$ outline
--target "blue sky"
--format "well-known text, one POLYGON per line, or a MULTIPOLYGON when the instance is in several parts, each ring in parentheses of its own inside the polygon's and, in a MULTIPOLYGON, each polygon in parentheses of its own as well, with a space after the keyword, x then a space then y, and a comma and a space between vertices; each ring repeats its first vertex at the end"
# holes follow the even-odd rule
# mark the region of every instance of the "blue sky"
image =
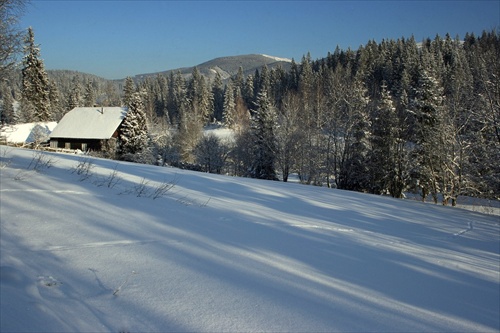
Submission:
POLYGON ((32 0, 20 22, 22 28, 33 27, 36 41, 41 47, 41 55, 47 69, 69 69, 94 74, 111 79, 196 65, 217 57, 257 53, 261 53, 280 57, 293 58, 298 62, 309 51, 313 59, 324 57, 338 45, 341 49, 351 48, 355 49, 371 40, 393 39, 414 36, 418 42, 427 37, 434 38, 436 34, 464 37, 466 32, 472 32, 479 36, 484 29, 490 31, 500 26, 500 0, 450 1, 272 1, 186 1, 80 0, 32 0))

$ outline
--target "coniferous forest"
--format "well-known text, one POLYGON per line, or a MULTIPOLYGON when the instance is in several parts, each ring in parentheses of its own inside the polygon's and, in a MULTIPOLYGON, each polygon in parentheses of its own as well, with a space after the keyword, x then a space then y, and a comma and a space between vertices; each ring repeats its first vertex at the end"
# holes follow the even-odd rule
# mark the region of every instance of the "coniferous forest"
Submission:
POLYGON ((292 60, 289 67, 269 68, 265 66, 251 74, 244 74, 242 69, 233 78, 223 80, 218 74, 213 81, 200 74, 196 67, 188 78, 179 73, 161 74, 137 79, 127 78, 120 90, 115 83, 90 76, 60 71, 45 73, 42 63, 34 75, 45 79, 34 82, 29 76, 40 55, 32 35, 26 37, 22 71, 10 71, 0 88, 2 124, 59 119, 74 106, 101 106, 133 105, 134 116, 146 117, 147 126, 127 130, 145 142, 126 154, 118 139, 116 151, 106 151, 106 157, 123 158, 138 162, 189 168, 200 171, 284 181, 292 174, 297 174, 302 183, 377 194, 387 194, 400 199, 409 190, 444 204, 455 204, 458 196, 465 195, 499 199, 500 192, 500 37, 497 31, 485 31, 479 37, 469 33, 462 39, 448 35, 417 42, 413 37, 394 40, 371 41, 355 50, 337 48, 323 58, 314 60, 307 54, 298 62, 292 60), (211 124, 218 124, 234 130, 233 141, 203 134, 203 128, 211 124), (15 113, 11 106, 14 99, 21 104, 15 113))

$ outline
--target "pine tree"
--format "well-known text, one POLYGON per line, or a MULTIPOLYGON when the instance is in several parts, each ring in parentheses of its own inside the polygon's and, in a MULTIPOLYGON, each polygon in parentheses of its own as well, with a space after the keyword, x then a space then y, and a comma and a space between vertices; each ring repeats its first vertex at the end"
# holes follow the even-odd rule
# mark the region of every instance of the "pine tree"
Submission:
POLYGON ((223 121, 224 104, 225 96, 222 80, 220 73, 216 71, 216 75, 212 84, 213 107, 214 111, 213 110, 215 121, 223 121))
POLYGON ((81 93, 80 80, 78 75, 75 75, 72 80, 71 85, 70 91, 68 96, 67 105, 68 110, 72 110, 72 109, 80 106, 81 104, 81 93))
POLYGON ((197 67, 194 67, 191 80, 190 80, 187 92, 187 95, 190 102, 190 110, 194 113, 195 117, 200 119, 203 124, 206 124, 212 120, 213 114, 213 96, 211 91, 205 81, 205 77, 201 75, 197 67))
POLYGON ((343 172, 341 173, 340 188, 350 190, 361 191, 365 191, 369 190, 370 186, 368 166, 368 155, 370 147, 370 139, 371 135, 370 130, 371 125, 367 109, 369 102, 366 88, 359 78, 355 78, 347 97, 347 108, 349 135, 346 139, 346 158, 343 172))
POLYGON ((243 73, 243 68, 240 66, 238 69, 237 75, 230 81, 232 81, 235 97, 235 99, 241 98, 243 95, 245 88, 245 81, 243 73))
POLYGON ((115 86, 112 82, 108 81, 105 86, 104 90, 105 94, 105 98, 102 104, 104 106, 116 106, 120 105, 120 98, 116 90, 117 90, 115 86))
POLYGON ((127 107, 130 107, 132 100, 133 95, 136 91, 136 87, 134 82, 132 78, 130 77, 125 78, 125 83, 123 89, 123 105, 127 107))
POLYGON ((232 84, 230 81, 226 86, 224 94, 223 109, 222 122, 223 120, 224 125, 230 128, 232 128, 235 124, 235 106, 236 106, 234 98, 234 94, 232 84))
POLYGON ((35 39, 33 29, 28 27, 28 33, 25 39, 24 53, 22 73, 22 96, 25 103, 31 105, 33 112, 31 121, 47 121, 51 119, 49 89, 50 85, 48 76, 45 70, 43 61, 40 58, 40 50, 39 46, 35 44, 35 39))
POLYGON ((442 141, 440 137, 445 129, 443 128, 444 120, 444 104, 443 91, 442 87, 436 78, 425 69, 421 69, 416 89, 415 90, 415 96, 411 103, 411 110, 416 120, 415 139, 416 148, 413 161, 414 165, 413 170, 413 177, 417 182, 421 190, 422 199, 425 200, 428 194, 432 194, 435 202, 437 202, 437 195, 439 192, 439 171, 442 165, 443 151, 442 141))
POLYGON ((95 94, 95 90, 92 81, 89 80, 88 79, 85 88, 85 90, 83 98, 83 106, 87 107, 91 107, 95 105, 95 98, 96 100, 95 94))
POLYGON ((50 81, 49 84, 49 97, 52 116, 54 120, 58 121, 62 118, 64 114, 64 110, 61 104, 61 96, 59 91, 54 81, 50 81))
POLYGON ((118 139, 117 154, 120 159, 132 161, 141 161, 148 148, 148 128, 141 93, 137 92, 130 97, 129 102, 130 105, 126 116, 122 123, 118 139))
POLYGON ((252 177, 262 179, 273 180, 277 180, 275 169, 275 138, 274 131, 276 120, 275 112, 272 106, 265 89, 258 94, 257 98, 256 107, 252 121, 252 132, 254 139, 254 161, 251 172, 252 177))
POLYGON ((388 192, 394 197, 400 198, 404 189, 404 181, 398 163, 398 150, 399 146, 398 133, 398 127, 399 125, 394 102, 384 82, 381 88, 381 95, 372 118, 372 129, 370 159, 369 165, 371 178, 370 192, 380 194, 388 192))
POLYGON ((13 124, 16 122, 14 109, 13 104, 13 99, 12 94, 9 88, 8 88, 4 85, 2 85, 2 89, 1 94, 2 98, 2 102, 0 106, 0 125, 13 124))

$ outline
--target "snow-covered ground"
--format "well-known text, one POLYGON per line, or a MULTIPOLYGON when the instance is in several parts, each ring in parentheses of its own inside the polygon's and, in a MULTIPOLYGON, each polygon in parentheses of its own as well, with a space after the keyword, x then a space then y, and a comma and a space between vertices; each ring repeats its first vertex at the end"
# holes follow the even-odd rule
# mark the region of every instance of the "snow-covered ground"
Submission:
POLYGON ((0 288, 0 331, 87 332, 131 332, 202 331, 371 332, 498 332, 500 328, 500 222, 497 216, 437 205, 296 184, 229 177, 70 155, 37 152, 0 146, 0 288))

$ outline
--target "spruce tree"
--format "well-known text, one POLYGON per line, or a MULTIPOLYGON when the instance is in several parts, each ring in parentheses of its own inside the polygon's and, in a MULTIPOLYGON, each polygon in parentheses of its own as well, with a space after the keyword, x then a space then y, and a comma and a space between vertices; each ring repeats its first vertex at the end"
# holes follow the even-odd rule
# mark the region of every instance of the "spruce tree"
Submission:
POLYGON ((94 106, 96 97, 95 96, 95 90, 93 84, 91 80, 87 80, 86 87, 85 85, 85 90, 83 98, 83 105, 86 107, 90 107, 94 106))
POLYGON ((272 106, 265 89, 258 94, 257 98, 256 107, 252 121, 252 132, 254 140, 254 162, 252 166, 251 173, 252 177, 255 178, 271 180, 277 180, 275 169, 275 136, 274 131, 276 120, 275 112, 272 106))
POLYGON ((230 128, 232 128, 235 124, 235 106, 236 106, 234 98, 234 94, 232 84, 230 81, 226 86, 224 94, 223 108, 223 112, 222 119, 224 125, 230 128))
POLYGON ((187 95, 190 102, 190 110, 194 113, 195 117, 199 119, 203 124, 206 124, 212 120, 213 114, 213 97, 212 92, 209 88, 205 81, 205 77, 201 75, 197 67, 194 67, 191 79, 188 86, 187 95))
POLYGON ((224 89, 221 76, 219 72, 216 72, 216 75, 212 84, 213 107, 213 111, 214 117, 216 121, 223 121, 224 104, 224 100, 225 98, 224 93, 224 89))
POLYGON ((72 80, 71 85, 70 91, 68 96, 67 105, 68 110, 71 110, 77 107, 81 106, 81 93, 80 80, 78 75, 75 75, 72 80))
POLYGON ((394 197, 401 197, 404 184, 401 175, 397 162, 398 146, 398 120, 393 100, 384 82, 381 88, 381 95, 372 118, 372 128, 371 145, 369 166, 370 170, 370 190, 372 193, 381 194, 388 192, 394 197))
POLYGON ((415 118, 416 127, 414 141, 416 148, 414 152, 412 176, 417 182, 421 190, 422 199, 425 200, 428 194, 432 194, 435 202, 437 202, 437 195, 439 192, 439 171, 442 165, 443 147, 440 137, 443 133, 444 115, 444 105, 443 90, 438 80, 430 73, 426 69, 421 69, 420 72, 414 98, 411 103, 411 110, 415 118))
POLYGON ((1 94, 2 98, 2 102, 0 106, 0 125, 14 124, 16 122, 14 109, 13 104, 13 99, 12 94, 9 88, 2 84, 2 89, 1 94))
POLYGON ((64 115, 64 109, 61 104, 61 96, 59 91, 54 81, 50 81, 49 86, 49 96, 52 118, 54 120, 59 121, 64 115))
POLYGON ((371 125, 367 109, 369 102, 366 88, 359 78, 354 80, 349 93, 346 97, 347 99, 348 131, 349 135, 346 139, 346 156, 344 172, 341 173, 341 189, 360 191, 368 191, 370 187, 368 164, 368 154, 370 149, 371 125))
POLYGON ((35 39, 33 29, 30 27, 25 39, 23 64, 22 73, 22 97, 25 103, 31 106, 33 113, 30 115, 31 119, 25 119, 32 121, 47 121, 51 119, 49 90, 50 86, 49 80, 43 62, 40 58, 40 50, 39 46, 35 44, 35 39))
POLYGON ((148 128, 141 93, 137 92, 130 97, 128 111, 126 116, 121 126, 120 133, 118 137, 117 154, 120 159, 132 161, 141 161, 148 148, 148 128))
POLYGON ((123 105, 129 107, 131 107, 130 106, 132 102, 132 97, 136 90, 135 84, 132 78, 131 77, 127 77, 124 84, 123 91, 123 105))

